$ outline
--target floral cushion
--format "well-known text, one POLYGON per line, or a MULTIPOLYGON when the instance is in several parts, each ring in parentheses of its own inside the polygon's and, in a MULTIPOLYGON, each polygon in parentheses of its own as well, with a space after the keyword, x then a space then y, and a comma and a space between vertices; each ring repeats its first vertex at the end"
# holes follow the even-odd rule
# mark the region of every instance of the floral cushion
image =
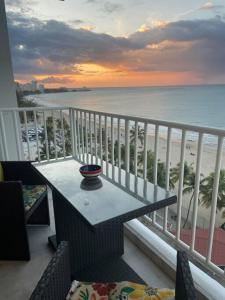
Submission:
POLYGON ((164 288, 153 288, 146 285, 138 284, 131 282, 126 281, 113 283, 81 283, 74 281, 67 297, 66 300, 173 300, 175 296, 175 291, 170 289, 164 288))
POLYGON ((23 197, 25 209, 25 211, 28 211, 33 205, 46 191, 46 186, 44 185, 23 185, 23 197))

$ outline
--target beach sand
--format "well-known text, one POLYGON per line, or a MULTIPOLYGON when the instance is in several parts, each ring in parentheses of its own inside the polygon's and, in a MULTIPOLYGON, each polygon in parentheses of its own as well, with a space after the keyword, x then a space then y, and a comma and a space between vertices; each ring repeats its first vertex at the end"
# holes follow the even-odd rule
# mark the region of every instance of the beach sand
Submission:
MULTIPOLYGON (((201 172, 205 177, 215 170, 216 152, 216 146, 203 144, 202 161, 201 168, 201 172)), ((189 164, 193 164, 194 171, 196 169, 197 151, 197 141, 187 140, 186 142, 185 155, 185 159, 189 164)), ((171 141, 171 147, 170 166, 174 167, 180 162, 181 144, 181 140, 175 139, 173 138, 171 141)), ((208 210, 200 205, 198 207, 198 221, 197 226, 204 228, 208 228, 209 224, 210 216, 210 207, 208 210)), ((158 159, 163 162, 166 162, 167 142, 165 135, 165 133, 159 133, 158 152, 158 159)), ((184 195, 182 205, 182 215, 185 216, 187 215, 187 211, 191 194, 189 195, 184 195)), ((147 149, 154 151, 155 138, 152 134, 148 134, 147 139, 147 149)), ((225 222, 225 219, 221 218, 221 212, 218 212, 216 216, 216 226, 220 226, 221 224, 225 222)), ((121 143, 125 143, 125 133, 124 128, 125 127, 121 126, 121 143)), ((30 146, 32 155, 35 153, 36 143, 32 142, 30 146)), ((225 169, 225 158, 223 152, 221 167, 223 169, 225 169)), ((115 126, 114 131, 114 140, 117 141, 117 126, 115 126)), ((67 113, 63 114, 68 123, 69 121, 69 117, 67 113)), ((108 124, 108 136, 111 137, 111 129, 108 124)), ((176 215, 176 205, 170 207, 176 215)), ((189 216, 189 221, 191 221, 192 215, 192 211, 189 216)), ((139 141, 138 145, 140 151, 142 148, 139 141)), ((40 118, 39 122, 43 124, 42 118, 40 118)), ((45 115, 50 116, 50 111, 45 115)), ((94 124, 92 121, 92 128, 94 128, 94 124)), ((102 126, 104 129, 104 122, 102 122, 102 126)), ((174 192, 177 193, 177 187, 174 192)), ((94 133, 92 129, 92 134, 94 133)), ((97 126, 98 129, 98 123, 97 126)))
MULTIPOLYGON (((205 177, 215 170, 216 154, 216 147, 203 144, 203 148, 202 155, 201 172, 203 175, 205 177)), ((188 163, 193 165, 194 170, 196 170, 197 154, 198 147, 197 145, 197 141, 187 141, 186 144, 185 155, 185 159, 188 163)), ((175 167, 180 161, 181 147, 181 141, 173 140, 171 143, 171 167, 175 167)), ((209 224, 211 208, 207 209, 199 205, 198 208, 198 226, 208 228, 209 224)), ((167 141, 164 137, 160 137, 158 147, 158 159, 164 162, 166 161, 167 141)), ((182 207, 185 215, 189 205, 191 194, 183 196, 182 207)), ((221 224, 225 222, 225 218, 221 218, 221 212, 218 212, 216 216, 216 227, 221 226, 221 224)), ((154 150, 155 139, 154 136, 148 136, 148 149, 154 150)), ((223 151, 221 166, 222 169, 225 169, 225 156, 223 151)), ((192 215, 192 210, 189 216, 189 221, 191 221, 192 215)), ((178 188, 176 188, 177 193, 178 188)))

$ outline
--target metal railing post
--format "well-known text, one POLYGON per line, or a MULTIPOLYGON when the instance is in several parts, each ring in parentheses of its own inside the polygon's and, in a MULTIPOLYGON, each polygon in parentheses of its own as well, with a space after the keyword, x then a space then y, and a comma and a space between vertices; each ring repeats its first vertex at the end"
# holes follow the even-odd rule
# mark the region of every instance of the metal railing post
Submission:
POLYGON ((74 133, 74 117, 73 110, 71 107, 69 110, 70 129, 71 133, 71 140, 72 152, 72 156, 74 157, 76 156, 75 149, 75 142, 74 138, 75 140, 74 133))

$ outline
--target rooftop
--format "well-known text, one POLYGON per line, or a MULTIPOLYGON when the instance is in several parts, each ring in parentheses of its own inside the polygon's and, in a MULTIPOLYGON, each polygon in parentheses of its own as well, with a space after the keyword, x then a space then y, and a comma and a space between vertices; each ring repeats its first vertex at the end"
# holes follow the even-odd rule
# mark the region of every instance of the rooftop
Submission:
MULTIPOLYGON (((215 228, 214 235, 212 253, 212 260, 215 264, 224 268, 225 266, 225 259, 224 255, 225 251, 225 231, 221 228, 215 228)), ((201 255, 206 256, 207 244, 208 240, 209 230, 207 229, 197 229, 196 232, 196 242, 195 247, 196 249, 201 255)), ((181 235, 181 240, 190 246, 191 242, 191 230, 185 229, 187 230, 182 230, 181 235)))

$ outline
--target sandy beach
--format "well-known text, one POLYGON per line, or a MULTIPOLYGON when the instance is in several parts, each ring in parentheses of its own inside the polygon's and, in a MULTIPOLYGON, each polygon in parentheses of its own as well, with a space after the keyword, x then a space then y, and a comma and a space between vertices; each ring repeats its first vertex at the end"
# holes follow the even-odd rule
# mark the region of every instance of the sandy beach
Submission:
MULTIPOLYGON (((203 144, 202 153, 202 157, 201 170, 202 178, 207 176, 215 170, 216 154, 216 145, 211 145, 203 144)), ((186 139, 185 156, 185 161, 187 161, 188 165, 192 164, 194 171, 196 171, 196 167, 198 146, 198 141, 190 140, 186 139)), ((176 167, 180 161, 181 149, 181 140, 173 138, 171 140, 170 165, 171 168, 176 167)), ((211 208, 206 208, 199 204, 198 209, 198 213, 197 226, 201 228, 208 228, 209 226, 211 208)), ((158 160, 165 163, 166 162, 167 144, 167 140, 166 136, 164 132, 159 133, 158 149, 158 160)), ((184 194, 182 201, 182 215, 185 220, 188 211, 189 203, 192 194, 184 194)), ((151 134, 147 134, 147 150, 151 149, 150 150, 154 152, 155 140, 155 136, 151 134)), ((221 212, 218 211, 216 217, 216 227, 218 227, 225 222, 225 219, 221 217, 221 212)), ((125 133, 124 128, 121 128, 121 143, 125 143, 125 133)), ((221 169, 225 169, 225 161, 224 150, 223 152, 221 164, 221 169)), ((176 216, 177 205, 172 205, 174 206, 170 206, 170 211, 171 209, 176 216)), ((191 208, 188 220, 190 226, 192 218, 192 205, 191 208)), ((139 141, 138 146, 140 151, 142 151, 143 147, 139 141)), ((174 192, 177 194, 178 192, 178 184, 177 182, 174 192)), ((115 135, 115 141, 117 138, 117 130, 114 131, 115 135)))
MULTIPOLYGON (((216 152, 216 147, 203 144, 203 148, 202 157, 201 172, 205 177, 215 170, 216 152)), ((193 165, 194 170, 196 170, 197 150, 197 141, 187 141, 186 144, 185 155, 185 159, 188 163, 193 165)), ((180 161, 181 143, 180 141, 173 140, 171 143, 171 167, 175 167, 180 161)), ((210 209, 211 208, 207 209, 199 205, 198 210, 198 226, 203 227, 208 227, 209 225, 210 213, 210 209)), ((166 159, 167 140, 161 136, 159 139, 158 154, 158 158, 165 163, 166 159)), ((189 201, 191 197, 191 193, 190 195, 183 195, 183 201, 182 205, 185 215, 186 209, 187 211, 189 205, 189 201)), ((154 150, 154 146, 155 140, 154 136, 148 136, 148 149, 154 150)), ((216 226, 220 226, 221 224, 225 222, 225 218, 221 218, 221 212, 218 212, 216 216, 216 226)), ((223 153, 221 165, 221 169, 225 169, 225 162, 224 151, 223 153)), ((189 219, 191 222, 192 213, 190 213, 189 219)))
MULTIPOLYGON (((212 171, 213 173, 215 168, 216 154, 216 146, 212 145, 203 144, 202 161, 201 168, 201 172, 204 176, 208 176, 212 171)), ((185 155, 185 159, 188 163, 193 165, 194 170, 196 169, 197 151, 197 141, 187 139, 186 144, 185 155)), ((180 161, 181 141, 173 138, 171 141, 171 160, 170 164, 171 168, 176 166, 180 161)), ((197 225, 200 227, 207 228, 209 225, 210 213, 210 209, 211 208, 207 209, 199 205, 198 210, 198 221, 197 225)), ((165 132, 159 133, 158 152, 158 159, 163 162, 166 162, 167 142, 165 132)), ((183 196, 182 211, 182 215, 185 216, 187 215, 187 211, 191 194, 183 196)), ((147 149, 154 151, 155 138, 153 134, 148 134, 147 139, 147 149)), ((216 218, 216 226, 220 226, 221 224, 225 222, 225 219, 221 218, 221 212, 218 212, 216 218)), ((30 142, 30 150, 33 157, 35 154, 36 142, 30 142)), ((121 130, 121 143, 125 143, 125 137, 124 128, 122 125, 121 130)), ((225 170, 225 165, 224 152, 223 154, 221 168, 225 170)), ((114 140, 117 141, 117 125, 114 128, 114 140)), ((40 128, 43 124, 43 119, 41 116, 38 121, 40 128)), ((111 136, 111 128, 108 122, 108 133, 109 139, 111 136)), ((64 113, 64 117, 69 123, 69 117, 67 113, 64 113)), ((170 208, 176 213, 176 205, 170 208)), ((192 211, 189 216, 189 221, 191 221, 192 215, 192 211)), ((140 151, 142 148, 140 142, 138 146, 140 151)), ((25 153, 27 151, 26 146, 24 142, 25 153)), ((50 112, 45 115, 47 116, 51 116, 50 112)), ((92 120, 92 128, 94 128, 94 124, 92 120)), ((102 122, 102 128, 104 128, 104 122, 102 122)), ((97 121, 97 129, 99 125, 97 121)), ((175 191, 177 194, 177 187, 175 191)), ((33 127, 31 123, 30 127, 33 127)), ((92 129, 92 134, 94 133, 92 129)))

